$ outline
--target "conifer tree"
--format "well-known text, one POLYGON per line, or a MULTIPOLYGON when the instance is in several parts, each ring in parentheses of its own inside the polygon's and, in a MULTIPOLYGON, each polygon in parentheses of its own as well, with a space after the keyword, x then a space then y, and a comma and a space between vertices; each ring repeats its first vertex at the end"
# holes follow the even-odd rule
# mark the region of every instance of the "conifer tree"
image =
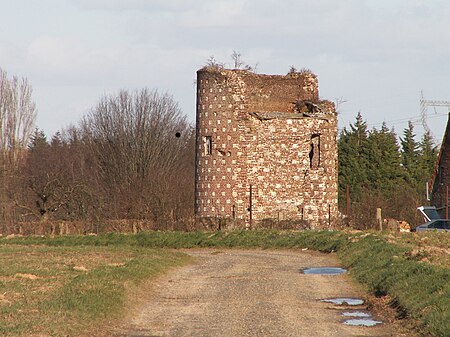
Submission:
POLYGON ((433 138, 428 130, 422 137, 419 146, 419 151, 420 159, 419 163, 425 174, 431 175, 437 160, 438 152, 437 148, 434 143, 433 138))
POLYGON ((60 147, 64 144, 61 133, 58 130, 53 136, 50 142, 50 145, 53 147, 60 147))
POLYGON ((48 144, 46 135, 45 135, 44 131, 37 128, 36 127, 31 137, 30 143, 28 147, 30 151, 35 151, 36 149, 48 147, 49 144, 48 144))
POLYGON ((373 129, 369 134, 365 151, 367 158, 367 171, 368 181, 371 188, 380 191, 384 196, 388 195, 394 186, 397 185, 402 178, 401 163, 400 153, 396 135, 394 130, 389 130, 386 124, 384 122, 380 130, 373 129))
POLYGON ((375 225, 373 212, 375 208, 381 207, 383 211, 383 216, 407 221, 413 225, 418 224, 416 207, 425 202, 425 182, 430 179, 438 155, 430 134, 426 132, 419 143, 416 139, 413 123, 409 122, 403 133, 399 145, 397 134, 384 123, 380 129, 367 130, 367 125, 359 113, 354 124, 342 130, 338 143, 339 163, 339 201, 342 210, 345 205, 345 187, 349 186, 352 205, 351 217, 358 228, 367 228, 375 225))
POLYGON ((406 172, 407 180, 411 185, 416 187, 418 178, 421 175, 418 169, 419 155, 419 145, 415 138, 416 136, 414 133, 414 127, 411 121, 409 121, 408 126, 403 133, 403 138, 401 138, 401 142, 402 164, 406 172))
POLYGON ((438 155, 438 151, 435 145, 432 136, 428 130, 422 137, 419 146, 419 154, 418 169, 419 173, 418 180, 418 189, 419 197, 424 200, 426 193, 426 184, 430 179, 433 173, 436 163, 438 155))
POLYGON ((368 132, 367 131, 367 125, 359 112, 358 114, 355 123, 350 125, 350 130, 344 128, 340 135, 338 143, 339 165, 339 194, 340 204, 343 206, 345 202, 345 194, 346 186, 348 185, 350 189, 352 199, 358 199, 367 183, 366 161, 365 148, 367 141, 368 132))

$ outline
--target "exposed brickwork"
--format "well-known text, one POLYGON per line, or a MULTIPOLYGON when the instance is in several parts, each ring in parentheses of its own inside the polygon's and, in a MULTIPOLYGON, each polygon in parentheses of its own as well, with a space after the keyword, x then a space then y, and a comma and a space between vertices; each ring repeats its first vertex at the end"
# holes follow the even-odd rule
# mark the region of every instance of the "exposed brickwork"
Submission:
POLYGON ((441 147, 439 156, 437 160, 430 186, 431 188, 431 205, 436 206, 439 210, 441 217, 445 218, 445 208, 447 204, 446 200, 447 196, 447 186, 450 186, 450 112, 449 117, 446 129, 441 147))
POLYGON ((337 117, 332 103, 319 100, 317 79, 315 75, 295 73, 284 76, 274 75, 259 75, 241 70, 211 69, 205 68, 197 71, 197 132, 196 155, 196 217, 237 218, 249 223, 250 217, 250 186, 252 186, 252 225, 257 225, 259 220, 270 218, 280 220, 289 219, 306 220, 315 228, 333 226, 337 213, 337 117))

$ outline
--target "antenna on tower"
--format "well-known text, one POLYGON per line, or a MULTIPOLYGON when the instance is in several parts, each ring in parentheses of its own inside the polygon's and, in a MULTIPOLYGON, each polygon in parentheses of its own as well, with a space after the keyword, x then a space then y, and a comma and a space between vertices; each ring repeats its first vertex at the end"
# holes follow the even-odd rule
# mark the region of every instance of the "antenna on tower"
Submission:
POLYGON ((421 92, 420 106, 421 112, 421 120, 424 130, 428 133, 429 133, 434 142, 435 142, 435 138, 433 134, 428 126, 427 121, 428 116, 427 115, 427 110, 428 106, 439 107, 445 107, 449 108, 449 113, 450 111, 450 101, 434 100, 426 100, 424 99, 423 90, 421 92))

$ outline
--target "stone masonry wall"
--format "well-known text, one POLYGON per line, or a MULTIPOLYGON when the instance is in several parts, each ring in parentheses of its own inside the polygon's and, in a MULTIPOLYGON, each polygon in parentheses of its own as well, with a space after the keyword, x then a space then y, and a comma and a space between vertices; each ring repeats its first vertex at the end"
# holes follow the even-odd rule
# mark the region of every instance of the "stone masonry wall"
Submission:
POLYGON ((314 227, 332 227, 337 215, 337 121, 333 104, 321 101, 322 112, 317 115, 302 114, 296 111, 296 102, 303 101, 319 102, 317 79, 315 75, 294 73, 286 76, 272 75, 257 75, 243 70, 202 69, 197 72, 197 120, 195 209, 197 217, 232 218, 250 222, 250 185, 252 190, 252 204, 251 213, 254 224, 263 219, 281 219, 306 220, 314 227))

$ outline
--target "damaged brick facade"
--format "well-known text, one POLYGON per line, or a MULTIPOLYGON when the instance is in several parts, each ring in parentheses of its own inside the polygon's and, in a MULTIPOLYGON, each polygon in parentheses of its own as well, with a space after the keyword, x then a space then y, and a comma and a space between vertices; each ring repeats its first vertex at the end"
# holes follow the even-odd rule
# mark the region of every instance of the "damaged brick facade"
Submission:
POLYGON ((449 112, 447 124, 440 150, 440 151, 431 180, 429 184, 431 195, 430 204, 437 208, 442 218, 446 218, 446 208, 448 204, 447 199, 447 187, 450 187, 450 114, 449 112))
POLYGON ((275 75, 261 75, 242 70, 232 70, 211 67, 200 69, 197 73, 196 169, 195 213, 197 218, 235 219, 255 227, 263 220, 304 220, 313 228, 333 228, 338 214, 337 203, 337 117, 333 103, 319 100, 317 76, 308 72, 294 72, 285 76, 275 75))

